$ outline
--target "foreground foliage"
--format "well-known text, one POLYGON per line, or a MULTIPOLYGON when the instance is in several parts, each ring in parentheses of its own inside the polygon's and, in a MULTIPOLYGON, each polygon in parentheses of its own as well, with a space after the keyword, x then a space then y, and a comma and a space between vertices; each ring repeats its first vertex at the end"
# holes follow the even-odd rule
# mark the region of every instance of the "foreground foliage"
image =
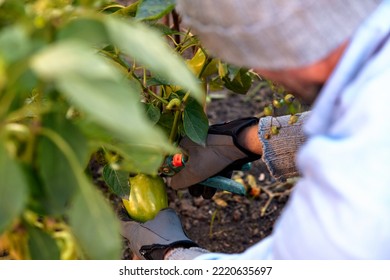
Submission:
MULTIPOLYGON (((177 28, 177 17, 174 13, 174 1, 138 1, 127 7, 106 1, 36 0, 1 0, 0 5, 0 179, 0 253, 15 259, 73 259, 77 258, 96 259, 118 259, 121 255, 121 241, 118 221, 109 203, 94 185, 85 170, 91 155, 97 152, 103 153, 107 171, 107 180, 118 178, 119 174, 142 173, 155 175, 167 155, 175 153, 178 137, 187 135, 196 142, 204 143, 209 123, 204 112, 205 86, 227 87, 238 92, 246 92, 252 83, 251 72, 230 66, 210 57, 188 30, 184 32, 177 28), (168 18, 173 14, 175 23, 172 27, 159 19, 168 18)), ((112 190, 117 193, 125 192, 120 188, 112 190)))

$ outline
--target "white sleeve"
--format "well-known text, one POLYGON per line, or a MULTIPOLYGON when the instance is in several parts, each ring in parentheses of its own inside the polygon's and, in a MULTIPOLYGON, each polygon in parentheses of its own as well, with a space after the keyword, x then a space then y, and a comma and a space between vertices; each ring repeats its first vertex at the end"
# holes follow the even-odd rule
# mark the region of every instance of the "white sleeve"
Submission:
POLYGON ((390 259, 390 119, 387 112, 390 107, 390 92, 389 88, 390 72, 378 78, 351 87, 346 90, 335 113, 336 119, 326 132, 311 136, 303 146, 298 155, 298 165, 303 175, 302 179, 298 182, 282 214, 275 225, 272 235, 240 254, 233 255, 209 254, 200 256, 200 258, 281 259, 390 259))
POLYGON ((326 132, 311 137, 298 155, 298 165, 304 176, 296 186, 284 213, 278 221, 273 234, 273 258, 292 259, 386 259, 390 258, 390 174, 390 119, 387 114, 390 103, 390 93, 388 84, 390 72, 373 81, 362 83, 351 87, 345 91, 336 112, 337 116, 336 120, 326 132))

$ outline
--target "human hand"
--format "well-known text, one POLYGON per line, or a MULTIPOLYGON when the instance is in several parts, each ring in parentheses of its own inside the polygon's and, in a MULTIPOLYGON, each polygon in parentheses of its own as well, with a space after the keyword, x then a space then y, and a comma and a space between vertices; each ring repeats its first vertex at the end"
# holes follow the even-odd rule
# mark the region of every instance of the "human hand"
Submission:
POLYGON ((155 218, 144 223, 137 222, 131 219, 124 211, 120 213, 122 228, 121 235, 129 240, 131 250, 139 259, 156 260, 163 260, 166 253, 173 248, 182 247, 182 248, 199 247, 197 244, 188 238, 184 231, 180 220, 175 211, 171 208, 164 208, 155 217, 155 218))
POLYGON ((254 153, 248 150, 239 144, 238 137, 240 133, 246 128, 258 124, 258 119, 254 117, 248 117, 221 124, 218 124, 210 126, 205 146, 202 146, 192 141, 187 137, 183 138, 179 145, 185 155, 188 158, 183 169, 171 177, 167 179, 167 184, 174 189, 180 189, 189 188, 190 193, 195 196, 201 195, 205 198, 211 198, 214 194, 216 189, 199 185, 197 184, 211 177, 218 175, 226 177, 230 177, 233 170, 240 170, 243 164, 260 159, 260 155, 254 153))

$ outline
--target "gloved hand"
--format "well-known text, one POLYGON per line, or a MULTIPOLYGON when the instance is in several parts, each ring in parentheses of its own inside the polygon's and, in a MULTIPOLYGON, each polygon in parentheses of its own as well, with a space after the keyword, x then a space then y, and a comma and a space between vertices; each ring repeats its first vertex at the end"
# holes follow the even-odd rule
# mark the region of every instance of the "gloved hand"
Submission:
POLYGON ((254 154, 238 144, 238 136, 241 131, 246 128, 258 124, 259 119, 254 117, 248 117, 225 123, 210 126, 205 147, 193 142, 187 136, 180 141, 179 146, 183 152, 188 158, 184 168, 168 180, 167 184, 174 189, 180 189, 189 188, 190 193, 195 196, 201 195, 205 198, 211 198, 214 194, 216 189, 201 186, 196 184, 216 175, 231 177, 232 170, 240 170, 242 166, 246 163, 260 159, 260 155, 254 154))
POLYGON ((130 243, 130 248, 140 259, 155 260, 163 260, 166 252, 172 248, 181 247, 186 248, 195 247, 199 247, 196 243, 189 239, 183 230, 181 222, 175 211, 171 208, 164 208, 155 217, 155 218, 144 223, 141 223, 131 220, 129 216, 124 211, 120 213, 120 218, 122 222, 122 236, 128 239, 130 243))

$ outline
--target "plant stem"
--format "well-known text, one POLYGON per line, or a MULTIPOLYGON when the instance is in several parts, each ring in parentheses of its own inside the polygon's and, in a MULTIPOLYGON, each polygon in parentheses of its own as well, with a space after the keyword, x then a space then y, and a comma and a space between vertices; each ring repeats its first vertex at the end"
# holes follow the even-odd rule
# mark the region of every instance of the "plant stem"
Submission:
POLYGON ((144 68, 143 71, 143 88, 146 88, 147 83, 147 79, 146 68, 144 68))
MULTIPOLYGON (((191 39, 190 34, 190 30, 187 30, 186 35, 185 33, 183 40, 179 43, 181 44, 176 45, 175 51, 181 54, 188 48, 196 44, 190 44, 185 47, 187 48, 184 48, 184 44, 191 39)), ((175 42, 175 41, 172 37, 171 39, 175 42)))
POLYGON ((215 219, 219 213, 218 210, 220 209, 216 209, 212 214, 210 225, 209 232, 209 237, 211 238, 213 234, 213 227, 215 219))
POLYGON ((155 93, 149 89, 146 89, 148 93, 149 94, 156 98, 157 99, 161 102, 166 105, 169 103, 168 101, 159 96, 155 93))
POLYGON ((159 96, 155 93, 146 87, 144 85, 138 78, 134 73, 135 72, 131 72, 131 74, 135 80, 139 83, 143 90, 147 92, 147 93, 151 95, 155 98, 159 100, 161 102, 166 105, 169 103, 168 101, 159 96))
MULTIPOLYGON (((176 31, 180 32, 180 23, 179 16, 175 10, 175 8, 172 12, 172 16, 174 28, 176 31)), ((174 40, 177 46, 178 45, 180 44, 180 34, 175 34, 174 36, 174 40)))
POLYGON ((172 143, 173 143, 177 135, 178 128, 180 116, 181 110, 180 112, 180 108, 175 111, 174 119, 170 134, 169 138, 169 142, 172 143))

